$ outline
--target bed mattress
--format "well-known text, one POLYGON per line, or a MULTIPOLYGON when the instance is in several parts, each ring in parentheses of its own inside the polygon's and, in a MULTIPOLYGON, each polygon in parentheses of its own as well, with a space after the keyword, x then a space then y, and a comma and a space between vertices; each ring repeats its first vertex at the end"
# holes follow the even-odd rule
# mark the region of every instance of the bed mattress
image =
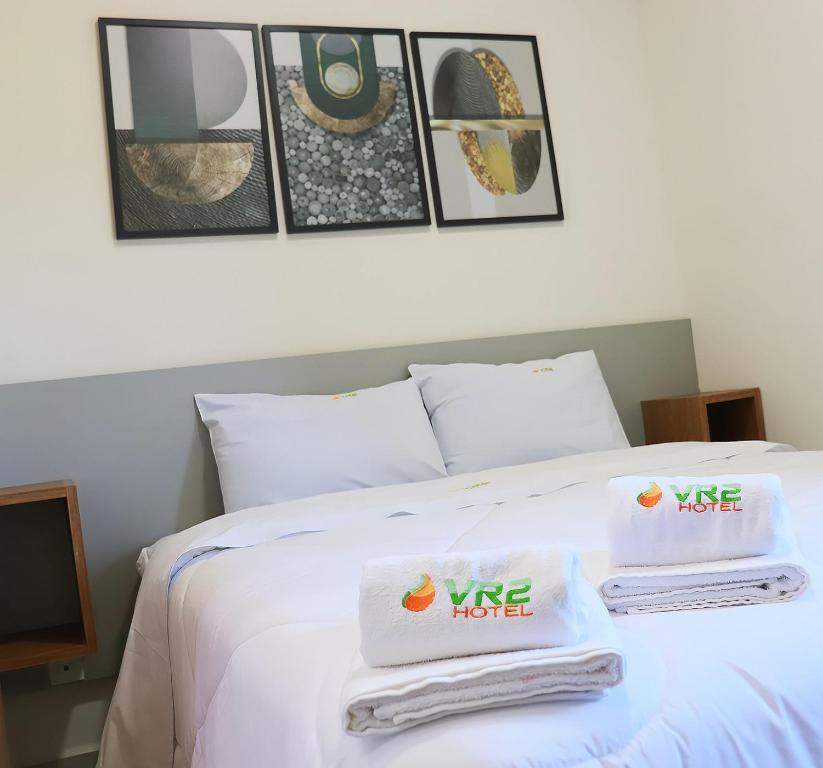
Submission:
POLYGON ((216 768, 270 766, 385 766, 389 768, 456 766, 634 766, 823 766, 823 610, 818 563, 823 561, 823 453, 786 451, 771 443, 671 444, 589 454, 416 484, 347 492, 247 510, 210 521, 160 541, 141 556, 142 584, 101 751, 102 768, 216 768), (812 574, 812 588, 792 603, 613 617, 627 654, 626 683, 595 702, 564 701, 496 709, 449 717, 390 736, 359 738, 344 734, 340 695, 359 645, 357 622, 358 585, 363 560, 383 555, 475 550, 527 544, 570 542, 583 552, 584 574, 595 584, 606 576, 606 483, 610 477, 626 474, 709 474, 775 471, 782 478, 797 537, 812 574))

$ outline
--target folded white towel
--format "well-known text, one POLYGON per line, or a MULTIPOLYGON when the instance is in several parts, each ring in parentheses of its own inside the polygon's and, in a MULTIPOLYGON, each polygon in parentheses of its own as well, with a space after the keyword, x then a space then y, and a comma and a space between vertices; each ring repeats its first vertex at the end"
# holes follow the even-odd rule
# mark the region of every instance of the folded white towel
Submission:
POLYGON ((616 686, 623 680, 625 660, 614 626, 593 588, 585 581, 579 586, 584 632, 578 643, 570 646, 478 655, 393 667, 369 668, 358 653, 343 689, 341 702, 345 731, 355 735, 389 734, 451 714, 511 705, 570 699, 590 699, 602 697, 606 689, 616 686))
POLYGON ((570 548, 548 549, 503 549, 461 553, 383 558, 366 562, 360 586, 359 612, 362 656, 372 666, 392 665, 475 654, 566 645, 577 643, 581 635, 581 611, 578 592, 581 581, 579 555, 570 548))
POLYGON ((607 608, 620 613, 640 613, 783 602, 797 598, 805 591, 810 578, 801 556, 793 545, 788 545, 782 550, 770 555, 672 566, 616 568, 600 587, 600 593, 607 608))
POLYGON ((610 558, 613 566, 671 565, 764 555, 769 553, 786 541, 788 527, 787 516, 780 478, 770 474, 724 475, 710 477, 653 477, 623 476, 608 481, 611 510, 609 525, 610 558))

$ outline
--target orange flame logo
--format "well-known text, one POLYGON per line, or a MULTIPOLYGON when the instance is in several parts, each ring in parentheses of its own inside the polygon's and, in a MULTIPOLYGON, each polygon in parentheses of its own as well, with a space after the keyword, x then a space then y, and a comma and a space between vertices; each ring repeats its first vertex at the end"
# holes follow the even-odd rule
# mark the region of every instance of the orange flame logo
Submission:
POLYGON ((428 608, 434 600, 436 592, 433 582, 428 574, 421 574, 420 578, 420 582, 417 587, 405 593, 402 599, 402 606, 408 610, 414 612, 419 612, 428 608))
POLYGON ((653 507, 658 504, 662 497, 662 490, 656 482, 652 481, 649 488, 645 491, 640 493, 637 497, 638 503, 644 507, 649 508, 653 507))

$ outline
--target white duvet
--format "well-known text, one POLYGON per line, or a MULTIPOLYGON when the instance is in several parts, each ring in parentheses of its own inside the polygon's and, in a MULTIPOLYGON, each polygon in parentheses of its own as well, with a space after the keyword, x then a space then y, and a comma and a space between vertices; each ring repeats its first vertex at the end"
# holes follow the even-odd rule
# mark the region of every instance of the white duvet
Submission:
POLYGON ((101 751, 102 768, 228 768, 340 766, 416 767, 501 766, 697 766, 823 766, 823 604, 819 568, 811 566, 812 586, 799 600, 790 603, 613 617, 627 655, 626 682, 596 702, 566 701, 487 710, 444 718, 394 735, 357 738, 343 733, 340 696, 359 644, 356 613, 361 562, 376 556, 568 542, 584 551, 584 571, 594 584, 606 575, 606 480, 620 474, 692 474, 775 472, 783 481, 801 551, 814 563, 823 561, 823 453, 774 452, 771 443, 661 445, 578 456, 410 485, 348 492, 249 510, 215 519, 162 540, 142 556, 143 580, 101 751))

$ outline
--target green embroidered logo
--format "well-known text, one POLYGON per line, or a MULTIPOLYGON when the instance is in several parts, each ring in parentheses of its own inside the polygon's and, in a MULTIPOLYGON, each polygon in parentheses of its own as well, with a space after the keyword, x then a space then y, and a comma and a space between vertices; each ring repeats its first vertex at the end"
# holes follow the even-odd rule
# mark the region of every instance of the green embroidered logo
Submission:
POLYGON ((344 393, 332 396, 332 400, 337 400, 345 398, 350 398, 357 397, 359 393, 357 392, 351 392, 347 393, 344 393))
POLYGON ((474 489, 489 485, 491 484, 491 481, 485 480, 487 481, 480 481, 465 487, 460 490, 474 490, 474 489))
POLYGON ((525 578, 514 580, 509 583, 509 589, 504 592, 504 582, 468 580, 462 592, 456 585, 454 580, 448 578, 444 580, 452 602, 452 618, 480 619, 488 617, 499 618, 530 617, 534 612, 527 611, 525 605, 531 601, 527 593, 532 589, 532 578, 525 578), (471 590, 474 590, 474 605, 462 607, 471 590), (488 605, 483 605, 484 597, 488 605))
POLYGON ((678 503, 678 510, 682 512, 692 512, 700 514, 707 511, 734 512, 742 512, 742 486, 738 484, 710 485, 689 485, 682 489, 672 483, 670 487, 678 503), (694 500, 690 501, 692 495, 694 500))

